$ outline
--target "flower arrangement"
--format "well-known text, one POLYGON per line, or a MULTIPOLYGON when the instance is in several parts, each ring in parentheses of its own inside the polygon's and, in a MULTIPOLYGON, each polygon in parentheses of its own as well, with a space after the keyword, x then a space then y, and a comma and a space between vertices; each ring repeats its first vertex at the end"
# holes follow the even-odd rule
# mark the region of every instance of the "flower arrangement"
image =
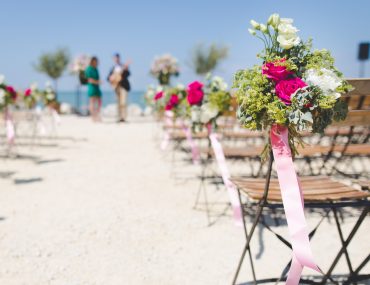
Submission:
POLYGON ((196 131, 201 130, 204 125, 209 124, 217 128, 216 119, 225 112, 230 110, 232 99, 231 94, 227 90, 227 83, 220 77, 216 76, 212 77, 207 75, 207 81, 205 85, 201 82, 195 81, 189 84, 187 90, 187 101, 190 107, 190 115, 193 128, 196 131))
POLYGON ((37 103, 41 96, 41 94, 36 83, 33 84, 29 87, 31 88, 26 89, 23 94, 23 102, 25 106, 29 109, 32 109, 37 103))
POLYGON ((87 79, 84 72, 85 72, 85 70, 89 64, 90 60, 90 56, 83 54, 78 56, 73 60, 73 61, 70 66, 70 73, 76 75, 78 75, 80 83, 80 84, 85 85, 87 84, 87 79))
POLYGON ((10 105, 15 104, 17 99, 17 93, 15 89, 12 86, 5 84, 5 77, 2 75, 0 75, 0 111, 5 109, 10 105))
POLYGON ((187 105, 186 101, 187 95, 186 91, 185 86, 179 84, 174 87, 161 87, 155 88, 151 85, 148 89, 145 97, 149 105, 153 107, 156 113, 162 114, 166 111, 172 111, 174 115, 174 118, 182 117, 186 116, 187 109, 187 105))
POLYGON ((176 58, 169 54, 165 54, 163 55, 155 58, 153 62, 151 67, 150 72, 154 77, 158 79, 160 85, 169 85, 170 83, 171 76, 178 76, 179 74, 179 69, 178 62, 176 58))
POLYGON ((49 82, 47 82, 46 85, 45 90, 42 90, 41 93, 41 98, 45 106, 55 107, 59 104, 58 103, 56 99, 56 94, 53 88, 49 82))
POLYGON ((278 14, 274 14, 269 17, 267 24, 258 23, 252 19, 251 23, 252 27, 249 32, 263 41, 266 48, 257 56, 263 61, 263 65, 255 65, 252 69, 240 70, 235 74, 233 87, 237 88, 238 110, 238 118, 244 127, 254 130, 261 130, 268 129, 275 124, 282 125, 288 127, 290 144, 295 152, 294 143, 299 140, 299 131, 311 131, 315 133, 322 133, 326 127, 334 121, 344 120, 347 113, 347 106, 344 101, 340 100, 341 94, 349 91, 351 87, 343 78, 342 74, 334 65, 334 59, 328 50, 312 50, 312 41, 303 42, 297 34, 299 30, 293 25, 293 19, 281 18, 278 14))

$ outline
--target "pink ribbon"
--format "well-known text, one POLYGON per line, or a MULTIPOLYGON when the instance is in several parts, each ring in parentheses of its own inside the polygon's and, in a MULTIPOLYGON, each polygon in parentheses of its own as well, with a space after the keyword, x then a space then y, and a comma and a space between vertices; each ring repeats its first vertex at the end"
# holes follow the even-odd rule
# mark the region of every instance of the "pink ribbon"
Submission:
MULTIPOLYGON (((170 135, 168 130, 169 129, 165 128, 163 138, 161 144, 161 149, 162 151, 166 150, 169 144, 170 139, 170 135)), ((173 126, 173 115, 172 111, 165 111, 164 122, 166 127, 170 127, 173 126)))
POLYGON ((224 184, 228 192, 229 197, 231 205, 232 205, 234 221, 235 221, 236 225, 241 226, 243 225, 242 218, 242 212, 240 203, 237 190, 234 184, 230 180, 230 175, 229 170, 227 166, 222 146, 218 139, 218 135, 214 133, 211 133, 209 128, 209 136, 211 143, 215 156, 224 184))
POLYGON ((298 285, 303 268, 307 267, 321 273, 321 272, 314 261, 313 254, 310 246, 308 226, 307 225, 304 214, 304 200, 303 195, 296 172, 295 171, 288 139, 288 130, 285 126, 273 125, 270 134, 272 149, 274 157, 283 203, 293 250, 292 263, 288 275, 286 283, 288 285, 298 285))
POLYGON ((12 117, 8 110, 6 110, 5 113, 6 132, 7 136, 7 140, 9 144, 13 144, 15 140, 15 129, 12 117))
POLYGON ((193 164, 199 164, 200 162, 200 155, 199 150, 192 137, 191 129, 190 128, 183 125, 183 130, 185 133, 187 140, 188 144, 190 145, 192 154, 192 158, 193 164))

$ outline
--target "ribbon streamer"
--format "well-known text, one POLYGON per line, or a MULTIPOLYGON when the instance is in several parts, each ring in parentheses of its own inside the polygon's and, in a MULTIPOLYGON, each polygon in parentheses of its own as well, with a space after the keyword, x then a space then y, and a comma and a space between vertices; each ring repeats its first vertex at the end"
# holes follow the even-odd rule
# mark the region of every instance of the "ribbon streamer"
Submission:
POLYGON ((228 192, 229 197, 231 205, 232 205, 233 213, 234 220, 237 226, 243 226, 242 216, 242 212, 237 190, 235 185, 230 181, 230 175, 228 167, 227 167, 225 158, 221 143, 219 142, 217 134, 211 132, 209 127, 209 136, 218 166, 222 176, 223 182, 228 192))
POLYGON ((285 126, 273 125, 270 134, 272 149, 282 197, 284 209, 287 221, 289 233, 291 238, 292 250, 292 263, 288 275, 286 285, 298 285, 304 266, 321 273, 314 260, 312 251, 310 245, 308 228, 304 214, 304 201, 298 178, 295 170, 288 138, 288 130, 285 126))
POLYGON ((8 110, 7 111, 6 109, 5 114, 6 132, 8 144, 12 145, 13 143, 14 145, 15 137, 15 129, 12 117, 8 110))
POLYGON ((199 164, 200 162, 200 155, 199 150, 192 137, 191 129, 190 128, 183 125, 183 131, 184 131, 188 142, 191 148, 192 156, 193 165, 194 164, 199 164))
MULTIPOLYGON (((169 144, 170 139, 170 135, 167 129, 168 128, 165 128, 163 138, 161 144, 161 149, 162 151, 166 150, 169 144)), ((173 113, 170 111, 165 111, 164 115, 165 121, 165 127, 169 127, 173 126, 173 113)))

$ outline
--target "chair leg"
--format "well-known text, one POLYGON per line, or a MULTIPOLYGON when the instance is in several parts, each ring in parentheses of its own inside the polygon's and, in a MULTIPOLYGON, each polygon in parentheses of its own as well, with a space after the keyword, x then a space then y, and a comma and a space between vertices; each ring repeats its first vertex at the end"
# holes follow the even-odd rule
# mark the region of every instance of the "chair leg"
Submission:
MULTIPOLYGON (((236 283, 239 273, 247 251, 250 251, 250 243, 254 233, 255 229, 259 222, 264 208, 266 206, 270 183, 272 170, 273 158, 272 149, 269 156, 268 171, 267 171, 265 187, 263 196, 258 204, 257 213, 251 228, 250 232, 247 236, 246 241, 238 266, 232 282, 233 285, 236 283)), ((256 285, 256 281, 255 279, 255 283, 256 285)), ((239 194, 240 196, 240 191, 239 194)))
MULTIPOLYGON (((340 240, 342 244, 343 245, 345 241, 343 235, 342 229, 341 228, 337 211, 335 207, 333 207, 332 210, 333 212, 336 225, 340 239, 340 240)), ((348 267, 350 272, 350 276, 352 276, 354 273, 351 261, 346 247, 344 249, 344 253, 348 267)), ((357 283, 353 283, 356 285, 357 285, 357 283)))
MULTIPOLYGON (((255 285, 257 284, 255 270, 252 255, 251 249, 249 249, 248 252, 251 268, 253 279, 255 285)), ((244 207, 242 206, 241 208, 242 214, 243 226, 246 239, 248 238, 248 232, 246 223, 245 218, 246 218, 246 214, 244 210, 244 207)), ((238 196, 240 204, 240 205, 243 205, 241 196, 239 189, 238 190, 238 196)))
POLYGON ((232 283, 233 285, 236 284, 237 279, 247 251, 250 251, 250 243, 254 233, 255 229, 258 224, 262 214, 263 209, 265 205, 265 203, 259 203, 256 216, 250 231, 247 237, 246 243, 242 252, 242 254, 238 264, 237 269, 234 276, 232 283))
POLYGON ((335 258, 326 274, 325 274, 321 283, 322 284, 326 284, 327 281, 342 255, 347 249, 348 246, 355 235, 360 226, 366 217, 370 207, 366 206, 360 216, 352 230, 349 235, 347 239, 342 242, 342 246, 340 250, 335 258))

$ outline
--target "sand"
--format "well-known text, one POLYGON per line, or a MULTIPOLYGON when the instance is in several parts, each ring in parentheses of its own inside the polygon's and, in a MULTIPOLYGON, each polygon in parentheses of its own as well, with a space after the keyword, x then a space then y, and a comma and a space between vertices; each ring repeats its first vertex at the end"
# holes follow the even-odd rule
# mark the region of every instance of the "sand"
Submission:
MULTIPOLYGON (((209 228, 204 211, 194 210, 193 206, 199 183, 196 177, 199 173, 200 168, 180 160, 181 155, 177 156, 177 163, 172 165, 170 152, 162 153, 155 135, 158 130, 154 122, 146 118, 132 118, 128 124, 119 125, 110 120, 95 125, 87 118, 64 116, 56 139, 41 139, 36 146, 30 146, 28 140, 20 140, 16 152, 22 156, 18 158, 0 158, 0 285, 89 285, 144 284, 230 284, 244 241, 243 230, 233 224, 229 211, 209 228)), ((258 256, 257 269, 259 276, 273 276, 278 274, 281 267, 289 261, 290 251, 279 243, 273 235, 260 227, 253 243, 253 254, 258 256)), ((327 268, 329 262, 339 249, 339 245, 333 220, 325 220, 320 231, 313 241, 313 248, 321 267, 327 268)), ((368 233, 370 229, 370 221, 368 217, 350 247, 354 265, 359 264, 369 251, 368 233)), ((217 192, 213 186, 209 186, 211 201, 227 201, 227 193, 222 187, 217 192)), ((252 279, 246 262, 240 277, 241 282, 252 279)), ((349 273, 345 263, 341 262, 337 269, 339 274, 349 273)), ((347 217, 345 225, 346 233, 352 225, 355 218, 347 217)), ((310 215, 308 219, 310 225, 314 225, 319 215, 310 215)), ((277 229, 286 235, 286 226, 277 229)), ((220 207, 212 209, 220 214, 220 207)), ((368 265, 364 271, 370 272, 368 265)))

